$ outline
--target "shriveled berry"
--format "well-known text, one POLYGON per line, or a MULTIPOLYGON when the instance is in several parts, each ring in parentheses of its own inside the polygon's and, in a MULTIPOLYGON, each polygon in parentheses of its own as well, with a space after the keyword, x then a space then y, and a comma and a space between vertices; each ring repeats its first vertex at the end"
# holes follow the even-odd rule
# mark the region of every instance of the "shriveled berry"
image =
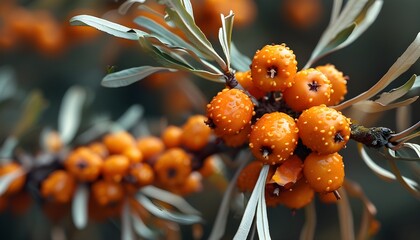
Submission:
POLYGON ((243 91, 236 89, 224 89, 215 96, 212 100, 207 106, 207 115, 208 119, 206 123, 212 128, 213 128, 216 135, 221 136, 227 134, 231 134, 239 131, 249 124, 254 113, 254 108, 253 104, 251 100, 243 91))
POLYGON ((62 203, 67 203, 71 201, 75 190, 76 182, 74 178, 71 174, 66 171, 62 170, 56 170, 49 175, 41 184, 41 188, 40 191, 42 196, 48 200, 55 202, 62 203))
POLYGON ((252 81, 256 87, 265 92, 282 91, 292 86, 294 82, 294 77, 297 71, 297 63, 296 58, 292 50, 284 44, 278 45, 265 45, 262 49, 257 51, 254 56, 252 61, 251 68, 252 81))
POLYGON ((154 167, 158 181, 163 185, 168 187, 178 185, 184 183, 188 177, 192 170, 191 167, 191 156, 186 153, 183 149, 179 148, 172 148, 167 150, 159 156, 154 166, 154 167))
POLYGON ((300 179, 302 175, 303 163, 301 159, 297 156, 296 155, 292 155, 278 166, 271 180, 273 181, 280 186, 283 186, 284 188, 288 188, 294 184, 300 179))
POLYGON ((283 162, 293 154, 298 142, 298 131, 299 131, 293 118, 286 114, 281 112, 274 112, 265 114, 253 125, 249 139, 249 146, 254 156, 260 161, 266 164, 275 164, 283 162))
POLYGON ((331 88, 331 84, 327 77, 321 72, 312 68, 302 70, 296 73, 293 86, 285 90, 283 94, 283 98, 287 105, 295 111, 299 112, 311 107, 323 104, 327 104, 330 100, 331 88))
POLYGON ((202 115, 194 115, 190 116, 182 128, 181 141, 182 146, 184 146, 188 149, 193 151, 197 151, 205 147, 209 141, 211 134, 211 128, 204 122, 208 119, 202 115))
POLYGON ((325 64, 327 65, 317 66, 316 69, 320 71, 330 80, 332 87, 330 98, 330 100, 327 105, 335 105, 339 103, 343 100, 344 100, 344 97, 347 93, 347 79, 343 74, 341 71, 337 70, 335 66, 331 64, 325 64))
POLYGON ((103 165, 103 161, 101 157, 97 154, 87 147, 79 147, 71 152, 65 161, 64 164, 66 168, 70 173, 74 175, 77 180, 82 181, 93 181, 97 179, 101 173, 103 165))
POLYGON ((235 73, 235 77, 240 85, 254 97, 257 99, 259 99, 265 96, 265 91, 260 90, 260 89, 255 86, 253 80, 252 82, 251 70, 249 70, 245 72, 237 72, 235 73))
POLYGON ((337 110, 322 105, 320 106, 316 106, 306 110, 300 115, 297 121, 297 125, 299 129, 299 136, 305 146, 321 154, 327 154, 336 152, 343 148, 349 140, 351 131, 350 126, 350 119, 347 118, 337 110))
POLYGON ((94 182, 91 187, 92 194, 94 198, 100 206, 116 205, 119 202, 123 199, 124 193, 122 186, 120 184, 103 180, 99 180, 99 181, 94 182))
POLYGON ((343 160, 341 155, 337 153, 327 154, 318 154, 314 152, 307 156, 304 162, 304 166, 303 171, 305 177, 312 188, 317 192, 331 192, 341 187, 344 181, 345 172, 344 171, 344 165, 343 160))

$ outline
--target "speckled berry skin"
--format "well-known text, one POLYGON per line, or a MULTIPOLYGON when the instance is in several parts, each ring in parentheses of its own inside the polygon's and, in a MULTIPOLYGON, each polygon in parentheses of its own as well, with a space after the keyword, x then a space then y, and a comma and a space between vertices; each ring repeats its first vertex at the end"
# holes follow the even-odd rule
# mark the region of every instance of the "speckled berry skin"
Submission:
POLYGON ((291 209, 299 209, 307 205, 313 200, 315 192, 304 178, 301 178, 299 181, 294 184, 291 188, 280 191, 279 195, 280 203, 285 206, 291 209))
POLYGON ((261 90, 254 85, 251 74, 251 70, 249 70, 245 72, 237 72, 235 73, 235 77, 240 85, 254 97, 257 99, 259 99, 265 96, 266 92, 261 90))
POLYGON ((318 154, 314 152, 307 156, 304 162, 303 173, 309 184, 316 192, 328 192, 335 191, 343 185, 345 173, 343 160, 341 155, 337 153, 327 154, 318 154))
POLYGON ((190 116, 182 128, 181 141, 181 145, 192 151, 197 151, 205 147, 209 141, 212 132, 211 128, 204 122, 208 119, 202 115, 194 115, 190 116))
POLYGON ((77 180, 82 181, 88 181, 88 182, 96 180, 102 172, 103 163, 103 159, 97 154, 88 147, 79 147, 72 152, 67 158, 64 163, 66 168, 77 180))
POLYGON ((321 154, 328 154, 336 152, 342 149, 346 144, 350 138, 350 119, 346 117, 336 110, 323 105, 318 106, 312 107, 302 112, 297 121, 297 125, 299 129, 299 136, 305 146, 321 154))
POLYGON ((284 44, 279 45, 265 45, 262 49, 257 51, 254 56, 252 61, 251 68, 252 81, 256 87, 265 92, 279 91, 283 91, 294 84, 294 77, 297 71, 297 64, 296 57, 291 49, 284 44))
POLYGON ((185 182, 192 170, 191 165, 191 156, 186 153, 183 149, 179 148, 172 148, 167 150, 159 156, 154 166, 157 178, 160 184, 161 184, 165 187, 169 187, 182 184, 185 182))
POLYGON ((292 154, 296 147, 298 142, 298 131, 299 131, 293 118, 286 114, 281 112, 274 112, 265 114, 253 125, 249 139, 249 146, 253 154, 257 159, 265 164, 271 164, 271 165, 283 162, 292 154))
POLYGON ((207 122, 213 129, 216 135, 221 136, 227 134, 232 134, 242 130, 245 126, 249 124, 254 113, 254 106, 250 98, 243 91, 236 89, 224 89, 215 96, 212 100, 207 106, 207 115, 208 119, 207 122))
POLYGON ((302 70, 296 73, 294 82, 293 86, 292 86, 284 91, 283 96, 284 100, 288 106, 296 112, 300 112, 310 107, 328 103, 330 100, 331 88, 331 84, 327 77, 321 72, 313 68, 302 70))
POLYGON ((325 64, 327 65, 317 66, 316 69, 320 71, 330 80, 332 87, 330 98, 330 100, 327 105, 329 106, 339 104, 343 99, 344 101, 344 97, 347 93, 347 80, 346 78, 341 71, 337 70, 335 66, 331 64, 325 64))
POLYGON ((66 171, 62 170, 57 170, 53 172, 42 182, 40 190, 42 196, 48 200, 53 202, 62 203, 67 203, 71 201, 76 187, 76 182, 73 176, 66 171))
POLYGON ((241 171, 238 177, 237 181, 237 185, 238 189, 242 192, 252 192, 255 186, 261 170, 263 165, 261 162, 257 161, 252 161, 246 166, 241 171))

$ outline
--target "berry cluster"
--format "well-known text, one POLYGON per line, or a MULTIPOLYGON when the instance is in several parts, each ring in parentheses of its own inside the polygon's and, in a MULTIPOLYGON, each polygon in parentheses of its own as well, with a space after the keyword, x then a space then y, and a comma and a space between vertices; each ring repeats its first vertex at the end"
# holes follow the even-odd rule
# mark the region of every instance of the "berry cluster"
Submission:
POLYGON ((207 106, 207 123, 222 140, 229 146, 236 147, 247 143, 253 155, 256 160, 243 169, 238 181, 238 188, 242 191, 252 191, 263 165, 271 165, 266 185, 266 201, 270 207, 281 203, 293 209, 301 208, 313 200, 314 192, 323 193, 329 193, 334 192, 343 185, 344 177, 344 166, 342 158, 337 152, 344 148, 350 137, 350 119, 329 106, 337 104, 343 99, 347 91, 346 85, 347 81, 343 74, 330 64, 298 71, 296 58, 292 50, 284 44, 279 45, 267 45, 256 52, 249 70, 245 72, 237 72, 235 76, 242 90, 236 89, 225 89, 218 93, 207 106))

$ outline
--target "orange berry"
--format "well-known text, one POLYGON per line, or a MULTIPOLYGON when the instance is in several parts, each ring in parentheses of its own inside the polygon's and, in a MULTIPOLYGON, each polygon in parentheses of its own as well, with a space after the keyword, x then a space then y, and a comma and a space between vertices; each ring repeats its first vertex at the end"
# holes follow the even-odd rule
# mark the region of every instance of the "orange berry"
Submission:
POLYGON ((200 173, 195 171, 191 172, 183 184, 170 188, 169 190, 177 194, 184 196, 196 192, 198 192, 203 188, 202 183, 202 177, 200 173))
POLYGON ((121 201, 124 195, 124 192, 122 187, 120 184, 103 180, 99 180, 99 181, 94 182, 91 187, 92 194, 94 198, 99 205, 104 206, 114 205, 121 201))
POLYGON ((300 30, 305 30, 316 25, 322 17, 324 8, 322 4, 321 0, 283 0, 281 8, 281 16, 284 16, 289 23, 295 28, 302 29, 300 30))
POLYGON ((239 131, 249 124, 254 113, 254 106, 251 100, 243 91, 236 89, 224 89, 215 96, 212 100, 207 106, 207 111, 208 123, 210 127, 214 129, 216 135, 221 136, 225 134, 231 134, 239 131))
POLYGON ((141 162, 143 159, 143 155, 141 151, 135 145, 130 147, 129 147, 125 149, 122 153, 122 155, 126 156, 129 160, 131 165, 132 164, 133 164, 141 162))
POLYGON ((209 141, 211 134, 211 128, 205 123, 206 117, 202 115, 194 115, 189 117, 185 124, 183 125, 182 129, 181 140, 181 144, 188 149, 193 151, 197 151, 205 147, 209 141))
POLYGON ((200 174, 204 177, 209 177, 216 173, 216 172, 220 171, 220 164, 219 159, 215 156, 211 155, 206 158, 205 158, 201 167, 199 170, 200 174))
POLYGON ((91 150, 92 151, 98 155, 102 158, 108 157, 109 153, 108 149, 104 143, 100 142, 95 142, 88 145, 88 146, 91 150))
POLYGON ((246 126, 243 129, 236 133, 230 134, 228 134, 221 136, 222 139, 225 144, 230 147, 238 147, 243 145, 247 143, 249 138, 249 135, 251 131, 251 126, 250 124, 246 126))
POLYGON ((143 137, 137 140, 137 145, 138 149, 142 152, 143 156, 143 159, 146 160, 150 159, 150 158, 159 154, 164 151, 165 147, 163 141, 159 138, 152 136, 146 136, 148 137, 143 137))
POLYGON ((330 98, 330 100, 327 105, 335 105, 344 100, 344 97, 347 93, 347 80, 346 78, 341 71, 337 70, 334 65, 330 64, 326 64, 328 65, 319 66, 315 68, 320 71, 328 78, 331 83, 332 87, 330 98))
POLYGON ((74 178, 71 174, 66 171, 62 170, 56 170, 49 175, 41 184, 41 195, 45 198, 54 202, 63 203, 69 203, 72 199, 75 190, 76 182, 74 178))
POLYGON ((347 118, 338 111, 334 109, 322 105, 320 106, 316 106, 306 110, 300 115, 297 121, 297 125, 299 129, 299 136, 301 139, 303 144, 312 150, 322 154, 327 154, 336 152, 344 147, 350 138, 350 119, 347 118))
POLYGON ((130 166, 130 161, 126 156, 122 155, 112 155, 108 157, 104 160, 103 167, 103 175, 106 180, 111 181, 120 182, 125 174, 127 173, 130 166))
MULTIPOLYGON (((254 188, 255 186, 261 171, 263 165, 264 164, 259 161, 252 161, 246 166, 242 170, 238 177, 237 181, 237 185, 238 189, 242 192, 247 192, 245 191, 251 192, 254 188)), ((275 169, 270 167, 268 175, 266 179, 267 180, 271 179, 274 173, 275 169)))
POLYGON ((265 92, 261 90, 255 86, 253 80, 252 82, 251 70, 249 70, 245 72, 237 72, 235 73, 235 77, 239 84, 247 91, 253 96, 257 99, 259 99, 265 96, 265 92))
POLYGON ((327 154, 318 154, 315 152, 313 152, 307 156, 304 162, 304 166, 303 171, 305 177, 312 188, 317 192, 331 192, 341 187, 344 181, 344 177, 345 173, 343 160, 341 155, 337 153, 327 154))
POLYGON ((267 183, 265 186, 265 197, 266 205, 269 207, 275 207, 281 204, 281 198, 279 197, 280 191, 284 190, 277 184, 273 183, 267 183))
POLYGON ((275 164, 283 162, 293 154, 298 142, 298 131, 299 131, 293 118, 286 114, 281 112, 274 112, 265 114, 253 125, 249 139, 249 146, 254 156, 260 161, 266 164, 275 164))
POLYGON ((295 55, 291 49, 284 44, 278 45, 265 45, 262 49, 257 51, 254 56, 252 61, 251 68, 252 81, 253 81, 255 86, 261 90, 266 92, 279 91, 283 91, 292 86, 295 80, 294 79, 297 69, 297 63, 295 55))
POLYGON ((178 185, 184 183, 188 177, 192 170, 191 167, 191 156, 186 153, 183 149, 179 148, 172 148, 167 150, 159 156, 154 166, 158 181, 163 185, 168 187, 178 185))
POLYGON ((283 191, 280 191, 279 196, 280 199, 282 204, 291 209, 299 209, 305 206, 310 203, 313 199, 314 195, 314 191, 304 178, 302 178, 290 188, 283 191))
POLYGON ((325 192, 327 193, 320 192, 319 194, 318 192, 318 197, 321 202, 327 204, 332 204, 337 202, 338 200, 336 196, 333 192, 325 192))
POLYGON ((21 172, 22 174, 16 178, 10 183, 5 192, 4 195, 8 195, 17 193, 18 192, 23 188, 26 181, 26 175, 24 174, 24 170, 21 165, 15 162, 10 162, 3 164, 0 168, 0 177, 6 175, 11 174, 15 172, 21 172))
POLYGON ((87 147, 79 147, 71 152, 67 158, 64 163, 66 168, 77 180, 82 181, 93 181, 97 179, 100 174, 102 170, 103 165, 103 161, 101 157, 87 147))
POLYGON ((50 131, 44 135, 43 138, 43 143, 46 150, 50 152, 57 152, 62 149, 63 145, 63 143, 59 134, 57 131, 50 131))
POLYGON ((106 146, 111 154, 120 154, 127 148, 131 147, 136 144, 135 143, 135 138, 129 133, 125 131, 119 131, 121 132, 116 132, 108 134, 103 138, 103 142, 106 146))
POLYGON ((153 169, 149 164, 145 163, 138 163, 131 166, 126 176, 124 176, 124 181, 128 184, 126 185, 129 189, 134 191, 130 191, 130 192, 134 192, 138 189, 144 186, 150 185, 154 182, 155 176, 153 169))
POLYGON ((167 126, 163 131, 161 135, 161 138, 167 149, 168 148, 179 147, 181 144, 181 142, 182 128, 176 126, 170 125, 172 126, 167 126))
POLYGON ((294 78, 295 82, 292 86, 284 91, 283 96, 285 103, 291 108, 295 111, 299 112, 311 107, 323 104, 327 104, 330 100, 331 88, 331 84, 327 77, 321 72, 313 68, 310 68, 297 72, 294 78))

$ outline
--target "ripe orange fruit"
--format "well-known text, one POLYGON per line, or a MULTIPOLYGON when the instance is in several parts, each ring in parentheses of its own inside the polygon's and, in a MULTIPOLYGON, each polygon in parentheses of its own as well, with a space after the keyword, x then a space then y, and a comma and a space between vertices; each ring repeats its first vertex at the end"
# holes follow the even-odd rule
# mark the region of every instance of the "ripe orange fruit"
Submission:
POLYGON ((149 164, 145 163, 138 163, 133 165, 132 165, 123 179, 126 184, 126 189, 130 189, 128 191, 133 193, 137 191, 141 187, 149 185, 153 183, 155 178, 155 174, 152 167, 149 164))
POLYGON ((136 144, 135 143, 135 138, 129 133, 125 131, 118 131, 120 132, 116 132, 108 134, 103 138, 103 142, 106 146, 111 154, 120 154, 127 148, 131 147, 136 144))
POLYGON ((147 160, 159 154, 164 151, 165 147, 165 146, 163 142, 160 138, 153 136, 145 136, 147 137, 142 137, 137 140, 137 146, 143 155, 143 160, 147 160))
POLYGON ((108 157, 109 153, 108 149, 104 143, 100 142, 94 142, 90 144, 89 143, 88 148, 92 151, 98 155, 102 158, 108 157))
POLYGON ((161 138, 167 149, 168 148, 179 147, 181 143, 182 128, 176 126, 170 125, 171 126, 167 126, 163 131, 161 135, 161 138))
POLYGON ((249 138, 249 146, 254 156, 260 161, 264 163, 273 165, 284 161, 292 155, 298 143, 298 131, 299 131, 293 118, 286 114, 281 112, 271 112, 263 115, 253 126, 249 138))
POLYGON ((172 148, 167 150, 159 156, 154 166, 154 167, 158 181, 165 187, 169 187, 181 184, 185 182, 192 170, 191 167, 191 156, 186 153, 183 149, 179 148, 172 148))
POLYGON ((331 84, 327 77, 321 72, 313 68, 310 68, 297 72, 294 78, 294 84, 289 88, 284 91, 283 96, 285 103, 291 108, 295 111, 299 112, 311 107, 323 104, 327 104, 330 100, 331 88, 331 84))
POLYGON ((101 173, 103 165, 103 161, 101 157, 94 152, 88 147, 79 147, 71 152, 64 162, 66 168, 77 180, 82 181, 93 181, 97 179, 101 173))
POLYGON ((41 195, 45 198, 54 202, 63 203, 69 203, 72 199, 76 186, 76 182, 74 178, 71 174, 66 171, 62 170, 56 170, 49 175, 41 184, 41 190, 40 188, 41 195))
POLYGON ((306 157, 304 164, 303 173, 309 184, 316 192, 331 192, 341 187, 344 181, 344 165, 343 161, 342 156, 337 153, 327 154, 317 154, 315 151, 306 157))
POLYGON ((321 154, 327 154, 337 152, 345 146, 350 137, 350 119, 347 118, 338 111, 334 109, 327 107, 324 105, 319 105, 306 110, 300 115, 297 121, 297 125, 299 129, 299 136, 305 146, 321 154))
POLYGON ((305 206, 310 203, 313 199, 314 195, 314 191, 304 178, 302 178, 290 188, 283 191, 280 191, 279 196, 281 203, 282 204, 291 209, 299 209, 305 206))
POLYGON ((124 193, 122 186, 120 184, 103 180, 99 180, 99 181, 94 182, 91 187, 92 194, 97 203, 101 206, 115 205, 123 199, 124 193))
POLYGON ((265 45, 262 49, 257 51, 254 56, 252 61, 251 68, 252 81, 256 87, 265 92, 279 91, 283 91, 292 86, 295 80, 294 77, 297 71, 297 63, 295 55, 291 49, 284 44, 278 45, 265 45))
POLYGON ((341 71, 337 70, 335 66, 331 64, 327 64, 322 66, 317 66, 316 69, 320 71, 330 80, 332 87, 331 93, 330 100, 327 105, 335 105, 339 103, 343 100, 344 100, 344 97, 347 93, 347 79, 343 74, 341 71))
POLYGON ((239 84, 247 91, 253 96, 257 99, 259 99, 265 96, 265 92, 261 90, 255 86, 253 80, 252 82, 251 70, 249 70, 245 72, 237 72, 235 73, 235 77, 239 84))
POLYGON ((242 130, 245 126, 249 124, 254 113, 254 108, 253 104, 251 100, 243 91, 236 89, 224 89, 215 96, 212 100, 207 106, 207 111, 208 123, 210 127, 214 129, 216 135, 221 136, 227 134, 231 134, 242 130))
POLYGON ((228 134, 221 136, 222 139, 225 144, 230 147, 239 147, 247 143, 249 138, 249 135, 251 131, 251 126, 249 123, 248 125, 244 127, 245 128, 236 133, 228 134))
POLYGON ((103 175, 106 180, 110 181, 121 182, 121 181, 126 173, 127 173, 130 166, 130 161, 126 156, 122 155, 111 155, 104 160, 103 167, 103 175))
POLYGON ((205 123, 206 117, 202 115, 194 115, 190 116, 182 128, 181 140, 181 144, 188 149, 193 151, 197 151, 205 147, 209 141, 211 134, 211 128, 205 123))
POLYGON ((24 170, 21 165, 15 162, 9 162, 0 166, 0 177, 9 174, 16 172, 22 172, 22 175, 16 178, 10 183, 5 192, 4 195, 9 195, 14 194, 18 192, 23 188, 26 181, 26 175, 24 174, 24 170))
POLYGON ((141 151, 137 148, 138 147, 134 145, 125 149, 122 153, 122 155, 126 156, 129 160, 131 165, 132 164, 133 164, 141 162, 143 159, 143 155, 141 151))

